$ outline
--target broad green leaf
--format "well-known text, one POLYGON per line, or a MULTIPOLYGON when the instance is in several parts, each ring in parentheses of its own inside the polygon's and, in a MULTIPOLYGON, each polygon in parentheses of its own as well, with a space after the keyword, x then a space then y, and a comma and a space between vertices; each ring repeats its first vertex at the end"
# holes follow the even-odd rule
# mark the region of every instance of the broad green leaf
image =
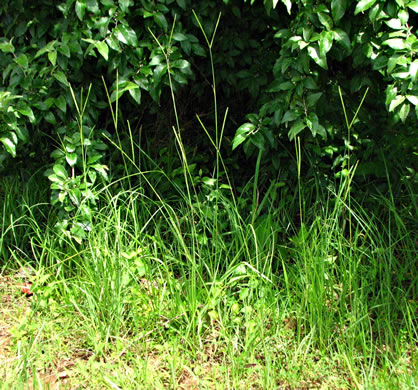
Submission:
POLYGON ((318 12, 317 16, 321 24, 325 26, 328 31, 332 29, 333 25, 333 23, 331 17, 326 14, 322 12, 318 12))
POLYGON ((292 121, 300 117, 300 113, 294 110, 288 110, 284 115, 282 119, 281 123, 284 123, 292 121))
POLYGON ((39 49, 34 58, 35 59, 47 52, 49 52, 54 46, 56 42, 56 40, 53 40, 46 45, 40 49, 39 49))
POLYGON ((60 157, 64 156, 64 152, 60 149, 55 149, 52 153, 51 151, 50 157, 55 159, 62 158, 60 157))
POLYGON ((250 133, 256 129, 255 125, 251 123, 245 123, 238 128, 234 137, 232 141, 232 150, 235 150, 238 146, 244 142, 250 133))
POLYGON ((307 127, 306 123, 301 119, 300 119, 294 123, 288 133, 289 140, 291 141, 303 130, 307 127))
POLYGON ((399 111, 399 115, 402 122, 404 123, 406 119, 408 116, 410 109, 410 104, 408 103, 404 103, 401 107, 399 111))
POLYGON ((351 48, 351 45, 349 37, 346 32, 341 29, 335 29, 333 32, 334 39, 339 43, 345 48, 348 50, 351 48))
POLYGON ((158 13, 154 15, 154 20, 156 24, 162 28, 164 32, 167 32, 168 28, 168 23, 164 15, 160 13, 158 13))
POLYGON ((1 137, 0 140, 3 144, 6 150, 12 157, 16 157, 16 144, 8 137, 1 137))
POLYGON ((406 97, 408 101, 409 101, 415 106, 417 106, 418 104, 418 96, 414 95, 407 95, 406 97))
POLYGON ((120 24, 114 29, 114 33, 119 41, 125 44, 133 46, 138 46, 138 42, 137 37, 135 31, 128 26, 127 26, 120 24))
POLYGON ((294 88, 294 84, 293 83, 289 81, 283 82, 280 80, 276 80, 272 82, 267 92, 275 92, 293 89, 294 88))
POLYGON ((198 44, 192 44, 192 52, 197 55, 202 57, 206 57, 206 53, 202 45, 198 44))
POLYGON ((411 9, 415 12, 418 13, 418 1, 413 1, 413 2, 408 4, 407 7, 411 9))
POLYGON ((17 137, 18 138, 22 141, 25 142, 29 139, 29 133, 27 128, 25 127, 27 126, 19 126, 21 127, 16 127, 15 129, 17 137))
POLYGON ((95 44, 96 47, 99 52, 104 58, 107 62, 108 58, 109 48, 105 41, 97 41, 95 44))
POLYGON ((321 36, 319 44, 320 50, 320 55, 321 57, 325 57, 327 53, 328 53, 332 46, 333 40, 333 36, 332 32, 327 31, 323 31, 325 32, 321 33, 321 36))
POLYGON ((406 10, 400 10, 398 14, 398 16, 400 20, 403 25, 407 24, 409 19, 409 12, 406 10))
POLYGON ((396 97, 398 91, 394 84, 392 85, 388 85, 385 92, 386 93, 386 97, 385 104, 388 105, 389 105, 392 100, 396 97))
POLYGON ((397 107, 405 101, 405 96, 399 95, 397 95, 391 102, 389 106, 389 112, 391 112, 397 107))
POLYGON ((334 22, 338 22, 344 15, 346 10, 346 0, 332 0, 331 3, 331 9, 332 15, 334 22))
POLYGON ((24 54, 20 54, 16 59, 15 57, 15 62, 19 65, 26 69, 28 68, 28 59, 26 55, 24 54))
POLYGON ((385 23, 391 28, 394 29, 402 29, 402 24, 400 20, 401 19, 397 19, 393 18, 395 19, 391 19, 385 23))
POLYGON ((186 1, 184 0, 176 0, 176 1, 180 8, 182 8, 184 10, 188 9, 187 8, 186 1))
POLYGON ((65 179, 68 178, 68 174, 65 168, 60 164, 54 164, 53 169, 54 172, 57 176, 65 179))
POLYGON ((0 50, 5 53, 14 53, 15 49, 11 41, 3 40, 1 41, 0 42, 0 50))
POLYGON ((66 100, 64 96, 60 95, 59 97, 55 99, 55 104, 59 109, 65 113, 66 111, 66 100))
POLYGON ((262 150, 266 149, 265 148, 265 140, 263 136, 260 132, 256 132, 258 133, 253 134, 250 138, 251 143, 259 149, 262 150))
POLYGON ((281 1, 286 7, 287 11, 290 16, 291 13, 292 1, 290 0, 281 0, 281 1))
POLYGON ((409 72, 405 71, 406 72, 396 72, 391 74, 392 77, 396 79, 409 79, 410 77, 410 76, 409 72))
POLYGON ((136 89, 140 89, 138 85, 134 83, 129 81, 130 82, 126 82, 120 83, 118 90, 118 94, 116 96, 116 88, 112 93, 111 98, 111 102, 113 102, 120 98, 123 94, 124 92, 129 91, 136 89))
POLYGON ((130 0, 119 0, 119 5, 122 11, 125 12, 127 11, 130 5, 130 0))
POLYGON ((66 77, 64 73, 62 71, 58 71, 53 74, 54 78, 66 86, 68 86, 68 82, 66 77))
POLYGON ((82 21, 84 17, 86 8, 86 4, 85 0, 77 0, 75 6, 75 8, 76 14, 80 21, 82 21))
POLYGON ((362 0, 358 2, 355 10, 354 15, 356 15, 361 12, 365 11, 375 4, 377 0, 362 0))
POLYGON ((164 64, 159 64, 154 70, 153 78, 155 86, 156 85, 158 85, 160 83, 161 79, 167 72, 167 66, 164 64))
POLYGON ((30 106, 26 104, 21 104, 23 105, 18 105, 17 110, 17 111, 23 115, 27 116, 32 124, 35 120, 35 117, 33 112, 30 106))
POLYGON ((48 58, 52 65, 55 66, 56 64, 57 55, 57 51, 56 50, 52 50, 48 52, 48 58))
POLYGON ((308 48, 308 52, 309 56, 313 59, 316 64, 325 69, 328 69, 327 63, 325 57, 321 57, 320 54, 319 49, 315 46, 309 46, 308 48))
POLYGON ((98 14, 100 11, 98 5, 97 0, 86 0, 86 6, 89 11, 95 14, 98 14))
POLYGON ((183 42, 181 41, 186 41, 188 39, 186 35, 182 33, 177 32, 173 34, 173 40, 176 41, 183 42))
POLYGON ((411 77, 414 81, 416 80, 418 71, 418 60, 416 60, 410 64, 409 73, 411 77))
POLYGON ((387 45, 393 49, 398 50, 402 50, 406 48, 405 42, 403 39, 399 38, 393 38, 391 39, 386 40, 381 44, 387 45))
POLYGON ((135 88, 137 89, 129 89, 129 93, 134 100, 135 100, 137 104, 140 104, 141 102, 141 92, 140 88, 135 88))
POLYGON ((319 92, 315 93, 309 94, 306 101, 307 101, 307 106, 310 107, 314 106, 320 98, 321 97, 323 93, 322 92, 319 92))
POLYGON ((74 167, 77 161, 77 155, 76 153, 66 154, 66 160, 68 164, 72 167, 74 167))
POLYGON ((171 67, 172 68, 185 69, 190 68, 190 63, 186 60, 177 60, 170 63, 171 67))
POLYGON ((387 56, 383 55, 379 55, 378 57, 373 60, 372 61, 372 66, 373 70, 378 70, 386 67, 388 62, 388 60, 387 56))

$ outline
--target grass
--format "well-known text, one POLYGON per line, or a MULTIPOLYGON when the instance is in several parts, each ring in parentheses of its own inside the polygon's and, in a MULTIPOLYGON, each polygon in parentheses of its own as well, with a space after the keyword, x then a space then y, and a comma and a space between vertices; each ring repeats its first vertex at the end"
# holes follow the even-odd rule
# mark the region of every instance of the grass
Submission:
MULTIPOLYGON (((178 388, 236 389, 261 388, 412 388, 416 386, 416 286, 414 237, 391 199, 376 197, 386 220, 369 213, 352 199, 351 208, 344 202, 344 185, 309 207, 302 224, 297 227, 291 217, 299 207, 298 196, 288 197, 285 206, 269 195, 263 201, 264 207, 254 220, 254 213, 242 216, 229 190, 215 185, 203 185, 190 191, 191 196, 180 191, 177 202, 150 199, 141 188, 113 194, 111 185, 101 193, 102 201, 88 240, 80 245, 71 241, 60 243, 51 224, 39 225, 33 215, 44 215, 44 220, 53 219, 53 215, 45 215, 36 181, 31 182, 33 191, 24 194, 18 181, 7 179, 2 185, 5 194, 15 194, 4 198, 2 220, 3 256, 8 255, 2 278, 2 388, 46 388, 56 386, 99 388, 178 388), (27 299, 18 288, 24 281, 15 274, 23 266, 33 269, 24 279, 32 280, 33 297, 27 299), (351 214, 353 239, 347 235, 347 213, 351 214), (17 200, 26 206, 16 209, 17 200)), ((249 185, 249 200, 254 189, 249 185)))
MULTIPOLYGON (((332 188, 321 192, 318 181, 306 183, 300 174, 303 152, 297 139, 295 144, 298 179, 294 187, 273 180, 265 191, 260 191, 260 152, 252 181, 236 196, 220 153, 225 115, 221 125, 215 112, 215 139, 200 122, 216 151, 216 168, 212 178, 194 173, 177 124, 173 129, 179 153, 178 176, 162 171, 131 138, 129 152, 110 140, 121 154, 126 175, 93 192, 98 205, 94 213, 88 239, 76 241, 58 234, 54 226, 59 217, 54 209, 50 210, 44 185, 36 175, 26 183, 16 178, 2 178, 0 184, 1 261, 0 382, 5 389, 33 388, 144 389, 175 388, 181 389, 376 388, 410 389, 417 386, 416 272, 416 238, 413 234, 417 212, 415 192, 406 185, 399 193, 406 197, 399 208, 396 194, 375 195, 373 213, 350 194, 355 166, 332 188), (31 281, 32 297, 22 294, 21 285, 31 281), (137 161, 138 150, 142 154, 141 166, 137 161)), ((112 114, 117 131, 117 104, 112 114)), ((82 135, 83 109, 79 113, 80 131, 82 135)), ((213 95, 216 103, 216 82, 213 78, 213 95)), ((205 37, 210 50, 214 38, 205 37)))

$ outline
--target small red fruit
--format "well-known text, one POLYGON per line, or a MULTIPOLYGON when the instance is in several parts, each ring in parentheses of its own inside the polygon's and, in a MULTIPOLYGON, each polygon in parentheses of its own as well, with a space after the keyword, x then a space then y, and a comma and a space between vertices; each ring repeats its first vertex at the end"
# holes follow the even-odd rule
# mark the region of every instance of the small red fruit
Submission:
POLYGON ((32 283, 30 282, 26 282, 21 288, 22 293, 26 295, 28 297, 33 295, 33 292, 31 291, 32 283))

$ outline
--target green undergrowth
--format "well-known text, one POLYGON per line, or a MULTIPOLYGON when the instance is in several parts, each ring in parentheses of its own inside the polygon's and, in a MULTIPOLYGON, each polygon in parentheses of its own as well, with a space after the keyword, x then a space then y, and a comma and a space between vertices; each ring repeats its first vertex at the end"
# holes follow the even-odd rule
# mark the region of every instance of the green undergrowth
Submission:
POLYGON ((140 188, 122 192, 112 190, 111 184, 101 192, 102 207, 95 217, 88 239, 79 244, 56 233, 53 227, 54 215, 47 213, 35 180, 30 193, 21 192, 23 183, 8 179, 2 182, 4 194, 15 193, 15 197, 5 196, 2 210, 3 274, 8 276, 10 290, 2 289, 2 298, 13 302, 12 309, 31 299, 9 325, 8 359, 1 373, 4 388, 24 388, 29 383, 35 388, 46 388, 47 377, 59 378, 71 388, 87 383, 88 388, 136 388, 140 382, 144 388, 297 388, 310 387, 337 388, 413 388, 416 384, 416 257, 414 236, 390 199, 377 197, 381 214, 378 219, 352 200, 350 209, 345 198, 345 183, 328 192, 327 199, 311 203, 296 222, 289 217, 298 213, 300 204, 296 195, 293 203, 284 205, 266 195, 262 212, 241 213, 232 192, 213 183, 191 186, 189 193, 179 192, 176 202, 152 199, 140 188), (18 288, 25 281, 32 281, 33 296, 25 299, 18 288), (49 224, 39 225, 33 215, 42 215, 49 224), (23 201, 17 210, 16 200, 23 201))
MULTIPOLYGON (((375 388, 411 389, 417 386, 416 345, 417 276, 416 271, 416 195, 407 179, 395 189, 387 172, 386 193, 373 188, 354 191, 357 164, 351 164, 349 147, 344 157, 348 162, 340 177, 324 186, 319 178, 302 176, 302 165, 308 163, 299 138, 295 138, 295 178, 283 182, 279 177, 266 180, 262 168, 263 150, 259 151, 252 179, 241 188, 235 188, 220 151, 228 112, 222 118, 216 107, 216 83, 213 75, 214 129, 210 130, 197 117, 213 148, 213 173, 201 172, 183 142, 173 93, 176 126, 172 127, 178 156, 167 164, 174 168, 167 171, 134 140, 131 132, 126 144, 118 132, 118 102, 109 103, 118 141, 106 139, 119 156, 119 172, 99 166, 104 179, 99 185, 96 174, 89 165, 88 148, 80 147, 83 156, 82 173, 76 177, 74 165, 55 164, 51 175, 52 209, 40 179, 1 178, 0 187, 2 206, 0 210, 3 318, 0 380, 5 388, 47 388, 59 384, 70 389, 82 386, 91 389, 176 388, 180 389, 375 388), (31 281, 32 298, 21 296, 21 286, 31 281)), ((77 118, 82 141, 84 107, 81 103, 77 118)), ((348 137, 361 105, 350 123, 344 108, 348 137)), ((213 38, 209 40, 202 29, 212 59, 213 38)), ((160 47, 169 68, 169 55, 160 47)))

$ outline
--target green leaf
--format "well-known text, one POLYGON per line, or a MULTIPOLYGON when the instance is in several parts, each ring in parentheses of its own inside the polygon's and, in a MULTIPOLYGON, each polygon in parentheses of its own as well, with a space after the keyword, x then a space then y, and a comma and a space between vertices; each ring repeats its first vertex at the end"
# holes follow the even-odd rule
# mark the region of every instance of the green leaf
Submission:
POLYGON ((168 23, 164 15, 160 13, 158 13, 154 15, 154 20, 156 24, 162 28, 164 32, 167 32, 168 28, 168 23))
POLYGON ((365 11, 371 7, 375 4, 377 0, 362 0, 358 2, 355 10, 354 15, 356 15, 361 12, 365 11))
POLYGON ((372 66, 373 70, 378 70, 386 67, 388 62, 388 60, 387 56, 383 55, 379 55, 378 57, 373 60, 372 61, 372 66))
POLYGON ((307 127, 306 123, 301 119, 300 119, 294 123, 288 133, 289 140, 291 141, 303 130, 307 127))
POLYGON ((409 17, 409 12, 406 10, 403 9, 399 11, 398 16, 401 22, 401 23, 405 25, 408 21, 409 17))
POLYGON ((109 48, 105 41, 97 41, 95 44, 95 46, 99 52, 107 62, 108 59, 109 48))
POLYGON ((333 32, 334 39, 339 43, 345 48, 350 51, 351 45, 349 37, 346 32, 341 29, 335 29, 333 32))
POLYGON ((407 7, 411 9, 415 12, 418 13, 418 1, 414 1, 414 2, 408 4, 407 7))
POLYGON ((180 8, 182 8, 184 10, 188 9, 187 8, 186 1, 184 0, 176 0, 176 1, 180 8))
POLYGON ((334 22, 338 22, 344 15, 346 11, 346 0, 332 0, 331 5, 331 9, 332 15, 334 22))
POLYGON ((321 97, 323 93, 321 92, 316 92, 318 93, 313 93, 308 95, 307 100, 307 106, 310 107, 314 106, 320 98, 321 97))
POLYGON ((406 48, 405 42, 403 39, 399 38, 393 38, 391 39, 386 40, 381 44, 387 45, 393 49, 398 50, 402 50, 406 48))
POLYGON ((59 97, 55 99, 55 104, 59 109, 65 113, 66 111, 66 98, 65 100, 64 96, 60 95, 59 97))
POLYGON ((70 50, 67 44, 62 44, 60 45, 62 46, 58 47, 58 51, 68 58, 72 57, 71 56, 70 50))
POLYGON ((281 123, 285 123, 288 122, 293 121, 298 118, 299 118, 300 114, 300 113, 294 110, 288 110, 284 115, 282 119, 281 123))
POLYGON ((290 0, 281 0, 281 1, 286 7, 287 11, 290 16, 291 13, 292 1, 290 0))
POLYGON ((409 101, 415 106, 417 106, 418 104, 418 96, 414 95, 407 95, 406 97, 408 100, 409 101))
POLYGON ((87 0, 86 3, 87 9, 94 14, 98 14, 100 11, 98 5, 97 0, 87 0))
POLYGON ((129 93, 134 100, 135 100, 137 104, 140 104, 141 102, 141 91, 138 87, 137 89, 129 89, 129 93))
POLYGON ((29 137, 29 133, 26 127, 24 126, 20 126, 22 127, 16 127, 15 129, 18 139, 19 139, 24 142, 26 142, 27 141, 29 137))
POLYGON ((327 53, 328 53, 332 46, 333 40, 333 36, 332 32, 327 31, 327 32, 324 31, 321 35, 319 46, 320 48, 320 53, 321 57, 325 57, 327 53))
POLYGON ((265 140, 263 136, 260 132, 257 132, 257 133, 251 136, 250 139, 251 143, 259 149, 262 150, 266 149, 265 148, 265 140))
POLYGON ((52 65, 55 66, 56 64, 57 54, 56 50, 52 50, 48 52, 48 58, 52 65))
POLYGON ((77 0, 75 6, 75 8, 76 14, 80 21, 82 21, 84 17, 86 8, 86 4, 85 0, 77 0))
POLYGON ((1 41, 0 42, 0 50, 5 53, 14 53, 15 49, 11 41, 3 40, 1 41))
POLYGON ((2 142, 6 150, 12 157, 16 157, 16 145, 10 138, 6 137, 1 137, 0 140, 0 142, 2 142))
POLYGON ((56 40, 53 40, 46 45, 40 49, 39 49, 34 58, 35 59, 47 52, 49 52, 54 46, 56 42, 56 40))
POLYGON ((68 178, 68 174, 65 168, 60 164, 54 164, 53 169, 54 173, 58 176, 64 179, 68 178))
POLYGON ((20 54, 16 59, 15 57, 15 62, 19 65, 26 69, 28 68, 28 59, 26 55, 24 54, 20 54))
POLYGON ((232 141, 232 150, 235 150, 238 146, 244 142, 250 133, 256 129, 255 125, 251 123, 245 123, 238 128, 234 137, 232 141))
POLYGON ((119 24, 113 31, 119 41, 125 44, 130 45, 136 47, 138 46, 138 42, 137 37, 135 31, 128 26, 123 25, 119 24))
POLYGON ((308 48, 308 52, 309 56, 313 59, 316 64, 325 69, 328 69, 326 58, 320 56, 320 54, 319 49, 315 46, 309 46, 308 48))
POLYGON ((71 153, 66 155, 66 160, 68 164, 72 167, 74 167, 77 161, 77 154, 75 153, 71 153))
POLYGON ((130 5, 130 0, 119 0, 119 5, 122 11, 125 12, 127 11, 130 5))
POLYGON ((155 67, 153 75, 154 83, 156 85, 158 85, 160 83, 161 79, 167 72, 167 66, 164 64, 160 64, 155 67))
POLYGON ((397 19, 393 18, 395 19, 390 19, 389 21, 385 22, 390 28, 395 29, 397 30, 402 29, 402 24, 400 20, 401 19, 397 19))
POLYGON ((68 82, 66 77, 64 73, 62 71, 58 71, 53 74, 53 76, 54 78, 66 86, 68 86, 68 82))
POLYGON ((27 116, 32 123, 35 122, 35 117, 33 112, 30 106, 26 104, 21 104, 23 105, 18 105, 17 111, 23 115, 27 116))
POLYGON ((325 26, 328 31, 332 29, 333 25, 333 23, 331 17, 326 14, 322 12, 318 12, 318 18, 321 24, 325 26))
POLYGON ((410 104, 408 103, 404 103, 401 107, 399 111, 399 115, 402 122, 404 123, 408 116, 410 109, 410 104))
POLYGON ((283 82, 280 80, 276 80, 271 83, 269 88, 268 88, 267 92, 275 92, 293 89, 294 88, 294 84, 293 83, 289 81, 283 82))
POLYGON ((389 108, 389 112, 391 112, 397 107, 405 101, 405 96, 399 95, 397 95, 390 103, 389 108))
POLYGON ((183 42, 181 41, 186 41, 188 39, 187 36, 182 33, 177 32, 173 34, 173 40, 176 41, 183 42))

